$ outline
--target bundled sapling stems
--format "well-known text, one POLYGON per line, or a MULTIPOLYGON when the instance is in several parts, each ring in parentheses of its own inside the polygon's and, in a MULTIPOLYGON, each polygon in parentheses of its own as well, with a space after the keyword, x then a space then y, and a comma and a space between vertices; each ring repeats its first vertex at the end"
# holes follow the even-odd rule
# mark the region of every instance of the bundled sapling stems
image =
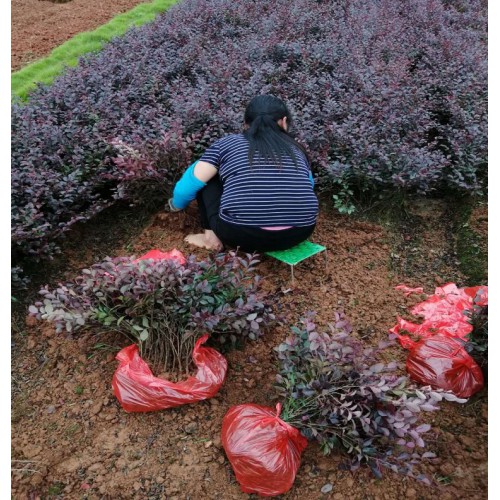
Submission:
POLYGON ((330 324, 328 332, 319 332, 310 316, 303 319, 299 327, 292 327, 292 334, 276 349, 281 363, 281 371, 277 378, 278 389, 284 400, 282 419, 300 430, 304 436, 319 442, 324 453, 329 454, 335 449, 345 452, 350 458, 348 468, 354 470, 363 464, 369 465, 377 477, 381 476, 381 467, 386 467, 429 483, 429 478, 414 473, 414 466, 422 459, 436 456, 431 452, 417 452, 426 446, 422 436, 432 428, 419 420, 420 412, 439 410, 438 403, 443 400, 465 402, 448 392, 424 387, 420 388, 410 383, 409 378, 396 374, 397 362, 381 363, 377 356, 390 342, 381 342, 377 348, 367 348, 351 334, 352 329, 342 313, 336 313, 334 323, 330 324))
POLYGON ((43 298, 29 308, 30 314, 40 319, 46 319, 55 323, 57 332, 65 331, 71 335, 87 324, 100 324, 124 334, 139 344, 142 352, 164 369, 185 370, 189 365, 195 341, 204 333, 209 333, 215 342, 234 344, 245 338, 255 339, 262 335, 264 330, 275 318, 271 311, 271 301, 260 289, 260 278, 254 272, 254 266, 258 261, 252 254, 242 258, 231 252, 198 262, 192 255, 184 265, 174 260, 136 260, 130 257, 109 258, 86 269, 70 283, 60 285, 53 290, 46 286, 39 291, 43 298))

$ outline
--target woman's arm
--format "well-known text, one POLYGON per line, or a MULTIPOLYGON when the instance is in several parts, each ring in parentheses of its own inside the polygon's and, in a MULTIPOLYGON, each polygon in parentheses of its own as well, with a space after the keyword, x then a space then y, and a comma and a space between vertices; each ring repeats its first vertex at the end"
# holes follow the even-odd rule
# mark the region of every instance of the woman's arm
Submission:
POLYGON ((214 177, 218 172, 217 168, 211 164, 207 162, 203 161, 198 161, 195 165, 194 174, 196 178, 206 183, 214 177))
POLYGON ((315 187, 314 179, 313 176, 312 171, 309 171, 309 178, 313 188, 315 187))
POLYGON ((192 200, 195 199, 197 192, 203 188, 209 180, 213 178, 217 173, 217 169, 209 163, 202 161, 197 161, 190 166, 184 173, 180 180, 175 185, 173 193, 173 198, 170 199, 168 204, 171 210, 181 210, 187 207, 192 200))

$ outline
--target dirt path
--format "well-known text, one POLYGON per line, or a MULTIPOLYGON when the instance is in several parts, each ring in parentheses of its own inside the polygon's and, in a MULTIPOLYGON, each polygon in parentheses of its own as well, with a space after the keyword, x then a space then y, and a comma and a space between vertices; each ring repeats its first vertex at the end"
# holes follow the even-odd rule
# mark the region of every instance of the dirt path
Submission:
POLYGON ((47 55, 56 47, 60 45, 75 35, 82 32, 92 30, 107 22, 116 15, 128 11, 145 0, 71 0, 65 3, 55 3, 49 0, 11 0, 11 71, 15 71, 40 58, 47 55))
MULTIPOLYGON (((120 407, 112 392, 111 379, 117 365, 113 354, 127 343, 124 339, 94 330, 81 335, 76 341, 54 336, 51 325, 28 322, 15 332, 12 362, 13 373, 12 448, 13 467, 31 469, 12 473, 12 494, 14 499, 47 498, 228 499, 252 498, 241 492, 219 442, 222 417, 232 405, 248 402, 274 406, 276 402, 273 389, 276 365, 273 349, 288 333, 288 328, 307 310, 317 310, 317 324, 326 324, 341 306, 353 324, 355 333, 369 344, 386 337, 386 332, 414 301, 392 288, 401 281, 412 286, 423 285, 428 293, 442 280, 453 280, 459 285, 469 284, 457 269, 446 238, 446 207, 437 203, 429 216, 417 206, 414 213, 418 238, 397 250, 396 239, 408 243, 404 235, 391 232, 389 227, 339 216, 324 207, 313 240, 329 248, 328 269, 320 256, 299 266, 296 271, 297 287, 281 295, 280 310, 287 317, 288 325, 275 328, 260 341, 247 344, 244 350, 228 353, 229 369, 225 384, 215 399, 176 409, 144 414, 127 414, 120 407), (409 259, 412 254, 414 265, 399 265, 409 259)), ((483 390, 465 405, 445 404, 442 411, 426 417, 436 431, 429 443, 438 456, 424 471, 439 484, 438 491, 386 471, 382 480, 376 480, 366 469, 353 473, 338 470, 341 456, 322 457, 316 444, 307 447, 294 487, 283 499, 315 500, 319 498, 391 500, 399 498, 487 499, 487 392, 483 390), (327 497, 319 492, 327 482, 334 486, 327 497)), ((157 216, 133 239, 123 238, 121 248, 113 247, 114 255, 138 255, 153 248, 189 250, 183 241, 184 234, 195 229, 195 222, 182 229, 175 213, 165 217, 157 216)), ((105 233, 107 227, 94 224, 82 227, 70 248, 71 274, 90 264, 103 250, 94 248, 93 242, 97 235, 105 233)), ((275 292, 289 288, 289 269, 265 258, 258 268, 266 289, 275 292)), ((405 360, 403 349, 393 348, 394 359, 405 360)), ((198 251, 200 258, 208 252, 198 251)))

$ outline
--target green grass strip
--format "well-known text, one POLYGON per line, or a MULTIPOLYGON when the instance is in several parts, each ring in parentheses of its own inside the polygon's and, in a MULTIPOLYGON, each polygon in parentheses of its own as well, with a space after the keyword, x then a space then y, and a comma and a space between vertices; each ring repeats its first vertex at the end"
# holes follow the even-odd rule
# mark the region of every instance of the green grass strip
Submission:
POLYGON ((488 268, 487 241, 471 227, 470 221, 475 204, 484 203, 486 201, 479 199, 466 199, 457 205, 455 212, 458 218, 455 229, 456 239, 456 246, 460 269, 467 278, 471 286, 487 284, 488 280, 488 268))
POLYGON ((92 31, 80 33, 56 48, 46 57, 34 62, 11 74, 11 86, 12 96, 18 96, 25 101, 31 90, 36 87, 37 82, 49 84, 68 67, 76 66, 80 57, 85 54, 101 50, 104 44, 108 42, 114 37, 122 35, 133 26, 140 26, 155 19, 158 14, 163 12, 176 3, 179 0, 155 0, 150 3, 143 3, 124 13, 116 16, 107 23, 92 31))

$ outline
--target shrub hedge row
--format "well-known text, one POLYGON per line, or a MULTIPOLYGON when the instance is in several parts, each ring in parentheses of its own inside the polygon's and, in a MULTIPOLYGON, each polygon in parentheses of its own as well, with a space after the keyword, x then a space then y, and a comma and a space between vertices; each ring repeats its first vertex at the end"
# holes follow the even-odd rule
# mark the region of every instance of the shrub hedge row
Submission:
POLYGON ((336 182, 404 188, 426 193, 445 187, 469 192, 478 190, 486 162, 487 130, 486 2, 481 0, 269 0, 184 0, 154 21, 110 42, 101 53, 83 58, 80 63, 48 87, 41 86, 31 94, 29 104, 13 103, 12 116, 12 218, 13 243, 22 254, 50 255, 56 248, 54 238, 68 229, 75 221, 87 219, 117 198, 136 200, 167 199, 169 188, 185 167, 219 136, 241 130, 243 111, 251 97, 267 92, 281 97, 288 103, 296 119, 294 128, 297 138, 309 149, 320 185, 336 182))

